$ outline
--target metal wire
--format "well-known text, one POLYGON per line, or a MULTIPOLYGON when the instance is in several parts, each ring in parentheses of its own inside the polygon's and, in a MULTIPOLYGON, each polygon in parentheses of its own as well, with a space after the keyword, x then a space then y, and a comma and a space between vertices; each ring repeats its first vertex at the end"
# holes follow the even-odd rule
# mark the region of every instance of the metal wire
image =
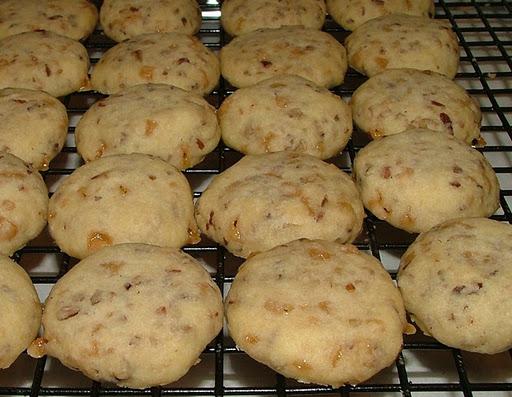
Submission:
MULTIPOLYGON (((512 396, 512 355, 507 356, 509 373, 504 380, 487 379, 485 373, 478 377, 487 381, 471 381, 464 354, 421 335, 406 337, 403 351, 396 361, 395 372, 383 381, 377 378, 356 386, 346 386, 336 390, 328 387, 301 384, 287 379, 278 374, 271 375, 266 386, 248 381, 235 385, 228 378, 226 371, 226 360, 235 358, 254 365, 251 358, 236 349, 232 340, 221 333, 202 354, 203 361, 211 361, 212 372, 204 374, 212 380, 206 385, 175 384, 141 391, 119 388, 90 381, 76 385, 45 383, 52 359, 42 358, 37 361, 30 376, 30 385, 14 386, 3 386, 0 380, 0 395, 61 396, 139 395, 150 396, 173 395, 275 395, 279 396, 294 395, 384 396, 391 395, 412 396, 427 392, 439 392, 435 396, 448 395, 474 396, 477 391, 486 396, 496 391, 501 396, 512 396), (448 382, 416 381, 408 360, 410 354, 422 355, 443 353, 445 358, 455 369, 455 377, 448 382)), ((476 0, 460 1, 438 0, 436 4, 436 17, 449 21, 458 37, 463 52, 461 58, 462 71, 456 79, 470 84, 469 92, 481 100, 484 118, 494 118, 495 122, 483 124, 482 131, 484 135, 492 134, 500 139, 480 150, 488 157, 494 154, 504 155, 507 162, 493 167, 499 176, 512 181, 512 131, 509 119, 512 109, 512 101, 503 105, 501 99, 512 95, 512 61, 509 54, 512 47, 512 3, 504 0, 476 0), (498 88, 495 82, 502 82, 498 88)), ((368 214, 361 237, 355 242, 358 247, 368 251, 381 260, 382 252, 391 251, 402 253, 413 240, 414 236, 393 229, 383 222, 368 214)), ((215 244, 207 241, 197 246, 184 248, 188 253, 204 260, 215 268, 214 275, 217 284, 222 292, 233 279, 240 261, 215 244)), ((76 261, 61 252, 48 238, 32 243, 13 256, 21 264, 29 256, 40 258, 46 255, 55 255, 59 270, 51 274, 30 273, 33 281, 37 285, 53 285, 76 261)), ((222 171, 239 158, 239 154, 221 144, 203 163, 185 172, 194 187, 198 182, 222 171)), ((201 0, 204 22, 199 35, 210 49, 219 50, 229 39, 220 26, 218 18, 219 4, 211 0, 201 0)), ((49 186, 56 180, 71 173, 79 164, 75 146, 71 144, 66 146, 44 175, 49 186), (68 158, 75 156, 74 166, 69 166, 68 158)), ((93 102, 103 96, 93 92, 73 94, 63 99, 71 119, 81 116, 93 102)), ((368 140, 361 134, 355 134, 345 151, 331 161, 350 173, 355 154, 368 140)), ((115 44, 97 30, 84 42, 94 64, 102 53, 115 44)), ((344 85, 332 90, 346 99, 366 78, 349 69, 344 85)), ((501 190, 501 211, 494 219, 512 222, 511 201, 512 187, 511 183, 501 190)), ((220 85, 208 98, 209 102, 218 108, 222 101, 234 91, 222 78, 220 85)), ((349 34, 328 18, 323 28, 341 41, 349 34)), ((200 188, 195 190, 195 198, 201 194, 200 188)), ((69 130, 71 137, 74 132, 73 123, 69 130)), ((392 276, 396 275, 396 269, 389 269, 392 276)), ((267 371, 262 365, 255 370, 267 371)), ((488 356, 482 356, 481 361, 489 360, 488 356)), ((439 360, 433 366, 445 364, 439 360)))

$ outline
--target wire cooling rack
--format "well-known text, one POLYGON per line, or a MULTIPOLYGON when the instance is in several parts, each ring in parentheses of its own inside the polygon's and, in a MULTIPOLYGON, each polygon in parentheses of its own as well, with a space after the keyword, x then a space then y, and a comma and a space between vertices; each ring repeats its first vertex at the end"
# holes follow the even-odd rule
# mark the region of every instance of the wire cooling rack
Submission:
MULTIPOLYGON (((170 385, 141 391, 119 388, 94 382, 77 372, 68 369, 52 358, 31 359, 24 352, 9 370, 0 371, 0 395, 55 396, 98 395, 191 395, 195 396, 210 395, 310 395, 321 396, 332 395, 360 397, 416 396, 437 397, 467 396, 498 397, 512 396, 512 352, 489 356, 472 354, 446 347, 423 335, 406 336, 404 349, 395 364, 361 385, 343 387, 339 389, 302 384, 279 375, 237 350, 225 330, 205 350, 198 365, 194 366, 184 378, 170 385)), ((482 134, 488 145, 482 150, 497 172, 501 185, 500 208, 493 218, 512 223, 512 130, 510 125, 512 110, 512 61, 509 54, 512 49, 512 2, 502 0, 464 1, 436 0, 436 18, 449 20, 459 39, 461 46, 461 66, 456 80, 480 101, 484 117, 482 134)), ((46 232, 13 256, 29 272, 41 298, 45 299, 51 287, 76 261, 61 253, 46 232)), ((355 244, 381 260, 394 278, 400 257, 415 237, 397 230, 368 214, 363 232, 355 244)), ((74 127, 81 116, 101 95, 91 92, 73 94, 63 99, 70 117, 68 141, 62 152, 51 164, 44 176, 51 193, 55 190, 56 183, 81 164, 74 145, 74 127)), ((241 261, 213 243, 204 239, 201 244, 184 249, 203 262, 211 272, 220 288, 226 293, 241 261)), ((197 198, 211 178, 238 160, 241 155, 221 145, 200 164, 185 172, 197 198)), ((203 24, 199 35, 206 45, 217 52, 229 39, 219 25, 220 6, 218 0, 202 0, 203 24)), ((349 173, 355 153, 369 140, 356 130, 345 151, 331 161, 349 173)), ((97 61, 103 52, 114 44, 98 30, 85 43, 93 64, 97 61)), ((366 79, 350 69, 344 84, 333 91, 345 99, 366 79)), ((216 107, 234 90, 222 79, 219 86, 207 99, 216 107)), ((323 28, 341 41, 349 34, 328 18, 323 28)))

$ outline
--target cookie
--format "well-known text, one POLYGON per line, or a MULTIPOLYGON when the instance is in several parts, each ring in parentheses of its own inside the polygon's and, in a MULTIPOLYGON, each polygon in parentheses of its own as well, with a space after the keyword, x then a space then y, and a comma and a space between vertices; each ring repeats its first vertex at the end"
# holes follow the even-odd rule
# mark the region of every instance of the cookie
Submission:
POLYGON ((258 29, 277 28, 285 26, 301 26, 307 28, 320 30, 324 23, 326 11, 326 6, 324 0, 254 0, 250 1, 242 0, 226 0, 222 2, 221 13, 221 22, 224 29, 232 36, 236 36, 248 33, 258 29))
POLYGON ((41 321, 41 306, 38 296, 30 278, 23 268, 4 255, 0 256, 0 315, 2 320, 0 327, 0 333, 2 337, 0 340, 0 368, 4 369, 9 367, 23 351, 27 348, 38 333, 41 321))
POLYGON ((96 25, 98 14, 95 6, 86 0, 2 0, 0 3, 0 39, 16 34, 38 30, 46 30, 76 40, 84 39, 92 33, 96 25))
POLYGON ((456 35, 446 21, 407 15, 389 15, 370 20, 358 28, 345 40, 348 56, 348 62, 351 67, 363 74, 370 77, 387 69, 408 68, 433 71, 453 79, 457 73, 459 62, 459 47, 456 35))
POLYGON ((75 131, 75 137, 78 151, 87 162, 100 157, 115 154, 143 153, 157 156, 167 161, 177 168, 184 169, 201 162, 205 155, 214 150, 220 139, 220 130, 214 108, 200 96, 169 85, 148 84, 131 87, 95 103, 84 115, 79 122, 75 131))
POLYGON ((46 225, 48 202, 48 190, 40 174, 14 155, 0 152, 0 254, 9 256, 24 246, 31 240, 38 236, 46 225))
POLYGON ((23 89, 2 89, 0 93, 0 151, 12 153, 37 170, 47 170, 49 163, 61 150, 66 140, 68 127, 68 118, 65 106, 57 99, 43 92, 23 89))
POLYGON ((144 243, 170 247, 180 247, 188 243, 196 243, 198 239, 193 213, 192 194, 187 180, 179 171, 165 161, 141 154, 107 156, 86 164, 76 170, 64 180, 50 200, 49 209, 49 230, 59 247, 69 255, 82 259, 102 247, 123 243, 144 243))
POLYGON ((155 33, 141 35, 118 44, 106 52, 95 66, 92 73, 91 80, 94 89, 105 94, 117 93, 130 86, 147 83, 159 83, 173 85, 188 91, 204 95, 212 91, 218 82, 220 74, 219 62, 215 54, 203 45, 197 37, 186 35, 182 33, 155 33))
POLYGON ((199 356, 206 346, 222 329, 223 311, 220 291, 207 272, 198 261, 177 249, 138 244, 123 244, 101 250, 77 264, 56 283, 46 301, 43 319, 42 352, 59 359, 66 366, 77 369, 96 381, 106 381, 133 388, 143 388, 170 383, 182 377, 192 366, 200 361, 199 356))
POLYGON ((237 345, 254 359, 261 362, 282 374, 305 383, 315 383, 338 387, 345 384, 356 384, 364 381, 394 362, 402 347, 402 334, 407 328, 403 303, 399 293, 385 269, 376 259, 359 251, 355 246, 317 240, 298 240, 257 255, 247 260, 240 268, 226 297, 225 306, 229 332, 237 345))
POLYGON ((277 29, 268 29, 258 30, 235 38, 220 50, 220 57, 222 74, 234 87, 246 87, 280 74, 294 74, 312 81, 321 86, 329 88, 342 84, 347 68, 347 61, 345 48, 333 37, 326 32, 298 27, 284 27, 277 29))
POLYGON ((411 69, 394 69, 385 71, 371 78, 360 86, 354 93, 350 102, 352 109, 355 124, 363 131, 371 135, 373 139, 402 132, 408 129, 419 128, 424 128, 445 133, 453 136, 469 144, 479 139, 482 116, 478 103, 460 86, 451 80, 436 73, 411 69))
POLYGON ((282 75, 261 82, 253 86, 239 89, 225 100, 220 107, 218 115, 224 143, 228 146, 246 154, 257 154, 287 150, 305 153, 323 159, 329 158, 339 153, 346 145, 352 133, 352 118, 349 106, 339 97, 328 90, 298 76, 282 75))
POLYGON ((77 41, 47 31, 38 31, 17 34, 0 40, 0 88, 23 88, 44 91, 56 97, 67 95, 73 92, 89 88, 89 80, 88 76, 89 60, 85 47, 77 41))
POLYGON ((366 0, 326 0, 328 12, 334 20, 346 30, 353 30, 360 26, 369 20, 379 17, 391 14, 404 14, 423 17, 427 18, 434 15, 435 11, 434 0, 388 0, 384 1, 366 0))
POLYGON ((495 172, 484 156, 476 150, 451 136, 428 130, 416 129, 385 137, 370 143, 357 154, 354 163, 354 174, 356 183, 361 193, 364 205, 377 217, 400 229, 410 232, 423 232, 447 220, 463 217, 487 217, 493 214, 499 206, 499 185, 495 172))
POLYGON ((116 41, 119 42, 147 33, 157 33, 179 32, 192 35, 198 32, 202 21, 201 12, 196 0, 104 0, 100 10, 100 22, 106 35, 116 41))
POLYGON ((512 302, 509 288, 512 283, 512 225, 483 218, 470 218, 449 221, 419 236, 402 257, 398 277, 398 283, 407 309, 422 330, 446 345, 478 353, 495 354, 512 348, 512 302))
POLYGON ((335 166, 308 155, 291 152, 279 152, 267 154, 246 156, 233 166, 215 177, 196 203, 196 219, 199 227, 204 234, 214 241, 225 246, 234 255, 245 257, 300 238, 323 239, 332 241, 351 242, 357 237, 362 227, 364 211, 357 189, 349 176, 335 166))

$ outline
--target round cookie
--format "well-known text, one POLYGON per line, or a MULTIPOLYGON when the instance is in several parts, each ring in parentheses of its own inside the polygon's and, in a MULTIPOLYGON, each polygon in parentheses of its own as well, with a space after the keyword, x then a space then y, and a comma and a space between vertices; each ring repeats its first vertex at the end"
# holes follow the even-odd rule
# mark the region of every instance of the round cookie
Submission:
POLYGON ((398 277, 398 283, 407 309, 422 330, 446 345, 478 353, 495 354, 512 348, 512 302, 510 294, 510 286, 512 282, 512 225, 483 218, 470 218, 449 221, 419 236, 402 257, 398 277))
POLYGON ((320 30, 324 23, 326 11, 326 6, 324 0, 254 0, 250 1, 242 0, 226 0, 222 2, 221 13, 221 22, 224 29, 232 36, 236 36, 248 33, 258 29, 277 28, 285 26, 301 26, 307 28, 320 30))
POLYGON ((95 6, 86 0, 2 0, 0 3, 0 39, 9 36, 25 32, 40 30, 50 31, 63 36, 76 40, 84 39, 92 33, 96 25, 98 14, 95 6))
POLYGON ((177 168, 184 169, 201 162, 205 155, 214 150, 220 139, 220 130, 214 108, 200 96, 169 85, 148 84, 131 87, 95 103, 84 115, 79 122, 75 131, 75 137, 78 151, 87 162, 103 156, 115 154, 143 153, 157 156, 167 161, 177 168))
POLYGON ((453 136, 469 144, 479 139, 482 115, 478 103, 460 86, 453 81, 436 73, 411 69, 390 69, 378 74, 365 82, 354 92, 350 102, 352 109, 355 124, 363 131, 375 138, 399 133, 411 128, 424 128, 445 133, 453 136))
POLYGON ((352 133, 352 118, 349 106, 338 96, 312 82, 297 76, 281 75, 261 82, 251 87, 241 88, 224 100, 218 114, 223 140, 226 145, 246 154, 257 154, 287 150, 305 153, 323 159, 329 158, 339 153, 346 145, 352 133))
POLYGON ((100 10, 100 22, 106 35, 116 41, 119 42, 147 33, 155 33, 180 32, 185 34, 192 35, 198 32, 202 21, 201 12, 196 0, 104 0, 100 10))
POLYGON ((187 180, 181 173, 168 163, 160 159, 141 154, 107 156, 86 164, 76 170, 64 180, 50 200, 49 209, 49 232, 63 251, 76 258, 84 258, 102 247, 123 243, 144 243, 170 247, 180 247, 188 243, 198 243, 197 230, 193 215, 193 206, 191 190, 187 180))
POLYGON ((38 333, 41 321, 41 306, 38 296, 30 278, 23 268, 6 256, 1 255, 0 258, 0 315, 2 319, 0 326, 0 369, 8 368, 16 359, 29 345, 38 333))
POLYGON ((46 225, 48 202, 48 190, 40 174, 14 155, 0 152, 0 253, 9 256, 39 235, 46 225))
POLYGON ((220 50, 221 69, 223 77, 236 87, 246 87, 280 74, 294 74, 312 81, 321 86, 329 88, 342 84, 347 68, 347 61, 345 48, 333 37, 326 32, 298 27, 284 27, 277 29, 262 29, 235 38, 220 50))
POLYGON ((484 156, 476 150, 451 136, 428 130, 416 129, 385 137, 370 143, 357 154, 354 163, 354 176, 365 206, 377 217, 398 228, 411 232, 423 232, 447 220, 462 217, 491 216, 499 206, 499 185, 495 172, 484 156))
POLYGON ((67 95, 73 92, 90 87, 88 75, 89 59, 85 47, 77 41, 47 31, 37 31, 18 34, 0 40, 0 88, 22 88, 45 91, 55 97, 67 95))
POLYGON ((394 362, 402 347, 402 334, 407 328, 403 303, 399 293, 385 269, 376 259, 357 250, 355 246, 317 240, 298 240, 256 255, 245 262, 240 268, 225 300, 225 308, 230 334, 238 346, 253 358, 267 365, 283 375, 297 379, 301 382, 323 384, 338 387, 345 384, 356 384, 364 381, 394 362))
POLYGON ((173 85, 188 91, 204 95, 212 91, 218 82, 220 75, 219 62, 216 55, 202 44, 198 38, 180 33, 153 33, 141 35, 118 44, 106 52, 95 66, 92 73, 91 80, 94 89, 105 94, 117 93, 130 86, 147 83, 159 83, 173 85))
POLYGON ((345 40, 348 56, 348 62, 351 67, 363 74, 370 77, 387 69, 408 68, 433 71, 453 79, 456 75, 459 63, 459 47, 456 35, 451 29, 450 25, 445 21, 407 15, 387 15, 369 21, 359 27, 345 40))
POLYGON ((50 162, 61 150, 66 140, 68 128, 68 118, 65 106, 57 99, 43 92, 23 89, 2 89, 0 93, 0 151, 12 153, 36 169, 41 170, 47 170, 50 162))
POLYGON ((195 364, 199 362, 199 357, 206 346, 222 329, 223 311, 220 291, 207 272, 198 261, 177 249, 159 247, 141 244, 123 244, 101 250, 77 264, 57 282, 46 301, 43 319, 43 351, 49 355, 57 358, 66 366, 79 370, 94 380, 112 382, 124 387, 143 388, 170 383, 180 378, 195 364))
POLYGON ((351 242, 357 237, 362 227, 364 211, 358 192, 351 178, 334 165, 326 163, 312 156, 291 152, 279 152, 267 154, 245 156, 239 162, 215 177, 196 203, 196 219, 199 227, 206 236, 224 246, 235 255, 245 257, 300 238, 315 238, 343 242, 351 242))
POLYGON ((425 17, 433 16, 435 12, 434 0, 388 0, 384 1, 366 0, 326 0, 328 12, 337 23, 347 30, 353 30, 360 26, 369 20, 379 17, 391 14, 404 14, 425 17))

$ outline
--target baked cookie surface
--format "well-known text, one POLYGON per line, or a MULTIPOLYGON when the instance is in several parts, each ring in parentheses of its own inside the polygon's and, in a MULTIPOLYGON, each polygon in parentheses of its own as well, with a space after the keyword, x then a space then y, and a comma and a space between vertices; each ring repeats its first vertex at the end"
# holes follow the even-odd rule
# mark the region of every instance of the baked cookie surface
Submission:
POLYGON ((202 21, 201 12, 196 0, 104 0, 100 12, 100 21, 106 35, 114 40, 118 42, 143 34, 150 33, 156 33, 179 32, 192 35, 198 32, 202 21))
POLYGON ((484 218, 468 218, 448 221, 419 236, 402 257, 398 277, 398 283, 408 311, 423 331, 447 345, 474 352, 492 354, 508 350, 512 347, 512 301, 509 294, 512 281, 512 225, 484 218))
POLYGON ((38 333, 41 321, 41 305, 38 296, 30 278, 23 268, 6 256, 0 255, 0 315, 2 319, 0 326, 0 333, 2 337, 0 340, 0 368, 8 368, 25 349, 27 348, 38 333))
POLYGON ((75 131, 75 137, 78 151, 87 162, 100 157, 115 154, 144 153, 160 157, 180 169, 188 168, 198 163, 217 146, 220 139, 220 130, 214 108, 200 96, 169 85, 155 84, 146 84, 131 87, 97 102, 86 112, 79 122, 75 131))
POLYGON ((37 170, 47 170, 50 162, 61 150, 66 140, 68 128, 68 118, 65 106, 57 99, 43 92, 23 89, 8 89, 0 89, 0 151, 14 154, 37 170))
POLYGON ((322 159, 330 158, 338 153, 344 148, 352 133, 352 118, 349 106, 339 97, 328 90, 298 76, 282 75, 261 82, 253 86, 239 89, 225 100, 220 107, 218 115, 222 131, 222 138, 226 145, 246 154, 257 154, 287 150, 309 154, 322 159))
POLYGON ((478 103, 460 86, 453 81, 436 73, 411 69, 393 69, 379 73, 361 85, 354 93, 350 101, 355 124, 363 131, 371 135, 373 139, 402 132, 408 129, 419 128, 424 128, 445 133, 453 136, 469 144, 480 137, 480 128, 482 116, 478 103))
POLYGON ((0 253, 9 256, 22 247, 28 242, 38 236, 46 225, 48 204, 48 190, 40 174, 14 155, 0 152, 0 253))
POLYGON ((389 14, 403 14, 426 17, 433 16, 435 11, 434 0, 387 0, 383 1, 367 0, 326 0, 328 11, 334 20, 344 28, 348 30, 353 30, 360 26, 369 20, 389 14))
POLYGON ((94 5, 86 0, 2 0, 0 3, 0 39, 16 34, 38 30, 44 30, 48 31, 77 40, 83 39, 90 35, 94 29, 98 18, 98 14, 94 5))
POLYGON ((300 26, 313 29, 321 29, 325 20, 326 8, 324 0, 253 0, 249 1, 243 0, 226 0, 222 2, 221 13, 221 21, 224 28, 230 35, 236 36, 248 33, 258 29, 277 28, 285 26, 300 26))
POLYGON ((329 88, 342 84, 347 68, 347 60, 345 48, 333 37, 326 32, 298 27, 285 27, 277 29, 262 29, 235 38, 220 50, 220 57, 222 74, 234 87, 246 87, 280 74, 294 74, 312 81, 321 86, 329 88))
POLYGON ((351 242, 357 237, 362 227, 364 211, 357 189, 349 176, 335 166, 308 155, 291 152, 278 152, 267 154, 246 156, 233 166, 215 177, 196 203, 196 219, 199 227, 204 234, 225 247, 236 256, 246 257, 299 238, 318 238, 343 242, 351 242))
POLYGON ((387 15, 369 21, 357 28, 345 41, 349 65, 360 73, 370 77, 387 69, 408 68, 433 71, 453 79, 457 73, 459 62, 459 47, 457 38, 450 25, 445 21, 407 15, 387 15))
POLYGON ((160 33, 144 34, 118 44, 107 51, 95 66, 92 73, 91 80, 94 89, 105 94, 117 93, 125 88, 139 84, 156 83, 173 85, 188 91, 204 95, 212 91, 219 79, 220 75, 219 62, 216 55, 202 44, 198 38, 181 33, 160 33))
POLYGON ((192 194, 187 180, 181 173, 168 163, 160 159, 141 154, 107 156, 86 164, 76 170, 62 182, 50 200, 49 209, 49 229, 52 236, 63 251, 77 258, 84 258, 102 247, 123 243, 144 243, 170 247, 180 247, 188 243, 196 243, 198 239, 193 213, 192 194))
POLYGON ((85 47, 80 43, 69 38, 45 31, 37 31, 17 34, 0 40, 0 88, 23 88, 44 91, 55 97, 67 95, 73 92, 90 87, 88 75, 89 59, 85 47))
POLYGON ((499 185, 495 172, 484 156, 476 150, 453 137, 428 130, 416 129, 385 137, 370 143, 358 152, 354 162, 354 176, 365 206, 377 217, 398 228, 411 232, 423 232, 447 220, 463 217, 486 217, 492 215, 499 206, 499 185))
POLYGON ((238 346, 253 358, 269 366, 283 375, 297 379, 301 382, 323 384, 338 387, 344 384, 356 384, 362 382, 393 363, 401 349, 403 332, 406 328, 405 312, 402 300, 388 273, 376 259, 357 250, 355 246, 317 240, 297 240, 251 257, 240 267, 225 301, 225 308, 230 334, 238 346))
POLYGON ((206 346, 221 330, 223 321, 223 311, 220 291, 207 272, 197 260, 177 249, 159 247, 141 244, 124 244, 105 248, 77 264, 57 282, 46 301, 43 322, 45 344, 43 348, 48 355, 56 357, 66 366, 79 370, 94 380, 112 382, 121 386, 140 388, 170 383, 182 377, 198 360, 199 356, 206 346))

